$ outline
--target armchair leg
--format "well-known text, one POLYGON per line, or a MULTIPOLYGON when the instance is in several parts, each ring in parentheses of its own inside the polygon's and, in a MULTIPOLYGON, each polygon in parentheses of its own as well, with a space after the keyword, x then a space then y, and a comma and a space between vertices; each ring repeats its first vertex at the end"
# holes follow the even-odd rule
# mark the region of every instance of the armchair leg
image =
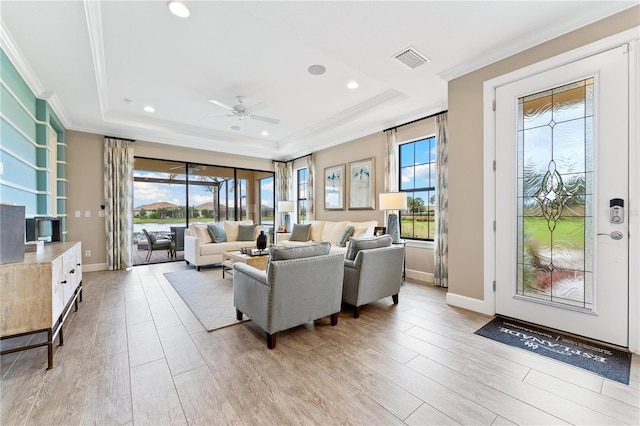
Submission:
POLYGON ((332 313, 330 317, 331 321, 331 325, 333 326, 337 325, 338 321, 338 313, 334 313, 333 315, 332 313))
POLYGON ((240 310, 236 309, 236 317, 238 321, 241 321, 243 318, 243 314, 240 310))
POLYGON ((276 345, 276 339, 277 333, 272 334, 266 333, 268 350, 269 349, 273 349, 276 345))
POLYGON ((357 319, 358 317, 359 319, 360 311, 360 307, 358 306, 354 306, 353 313, 353 317, 357 319))
POLYGON ((394 294, 393 296, 392 294, 393 303, 397 305, 398 303, 398 294, 394 294))

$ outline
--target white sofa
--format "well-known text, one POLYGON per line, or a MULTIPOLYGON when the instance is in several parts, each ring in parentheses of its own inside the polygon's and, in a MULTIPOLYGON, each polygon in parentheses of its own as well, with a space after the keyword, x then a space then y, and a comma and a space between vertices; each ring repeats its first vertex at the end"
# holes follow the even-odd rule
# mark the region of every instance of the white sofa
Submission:
MULTIPOLYGON (((374 228, 378 225, 377 221, 358 222, 344 221, 337 222, 331 221, 310 221, 309 241, 317 242, 324 241, 331 243, 331 253, 346 253, 348 243, 341 247, 337 245, 337 241, 348 226, 354 226, 354 231, 353 238, 371 237, 374 236, 374 228)), ((306 242, 290 241, 291 233, 284 234, 280 233, 277 238, 277 245, 283 245, 285 246, 297 244, 306 244, 306 242)))
POLYGON ((187 263, 195 266, 199 272, 201 266, 222 263, 223 259, 222 253, 225 251, 239 250, 244 247, 256 247, 256 237, 262 229, 262 225, 257 225, 252 240, 242 241, 237 241, 239 225, 253 225, 253 220, 246 220, 242 221, 225 221, 215 224, 222 227, 226 233, 227 241, 219 243, 213 242, 206 225, 214 223, 202 223, 192 224, 184 231, 184 257, 187 263))

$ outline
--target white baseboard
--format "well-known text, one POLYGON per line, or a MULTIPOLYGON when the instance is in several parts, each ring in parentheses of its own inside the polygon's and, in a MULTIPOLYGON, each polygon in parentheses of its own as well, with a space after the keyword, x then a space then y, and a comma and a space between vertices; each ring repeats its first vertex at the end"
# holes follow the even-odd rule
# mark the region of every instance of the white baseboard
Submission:
POLYGON ((405 277, 408 278, 414 279, 419 281, 423 281, 431 283, 433 283, 433 275, 434 274, 421 271, 407 269, 405 272, 406 272, 405 277))
POLYGON ((449 305, 469 310, 487 315, 494 315, 495 313, 490 303, 487 303, 483 300, 471 298, 448 292, 446 296, 446 303, 449 305))
POLYGON ((96 263, 92 264, 84 264, 82 268, 83 272, 89 272, 102 271, 107 270, 107 263, 96 263))

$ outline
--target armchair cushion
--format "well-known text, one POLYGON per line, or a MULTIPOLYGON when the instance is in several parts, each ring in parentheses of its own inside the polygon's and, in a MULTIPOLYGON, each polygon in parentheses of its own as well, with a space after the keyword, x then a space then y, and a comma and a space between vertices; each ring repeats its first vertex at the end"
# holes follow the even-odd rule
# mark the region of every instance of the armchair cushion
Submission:
POLYGON ((273 248, 270 252, 270 257, 269 262, 274 261, 296 259, 323 255, 327 255, 331 249, 331 244, 327 242, 320 242, 311 244, 273 248))
POLYGON ((238 232, 237 241, 253 241, 254 239, 256 227, 255 225, 244 225, 240 224, 238 227, 238 232))
POLYGON ((289 241, 300 241, 304 242, 309 241, 309 236, 311 224, 307 224, 303 225, 299 224, 293 224, 293 230, 290 237, 289 241))
POLYGON ((207 227, 209 233, 213 243, 219 243, 226 242, 227 240, 227 236, 223 228, 217 225, 213 224, 208 224, 207 227))
POLYGON ((393 240, 390 236, 386 235, 378 237, 356 238, 351 238, 350 241, 345 258, 349 260, 354 260, 359 251, 362 250, 391 246, 393 240))

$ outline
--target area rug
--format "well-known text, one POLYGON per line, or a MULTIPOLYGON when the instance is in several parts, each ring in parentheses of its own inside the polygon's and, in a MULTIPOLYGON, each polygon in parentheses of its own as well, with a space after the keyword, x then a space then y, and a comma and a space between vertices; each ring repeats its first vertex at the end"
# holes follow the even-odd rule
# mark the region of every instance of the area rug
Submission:
POLYGON ((209 273, 205 271, 188 270, 184 271, 163 273, 169 282, 207 331, 212 331, 242 322, 236 319, 236 313, 233 303, 233 284, 232 279, 221 279, 212 276, 214 272, 218 276, 219 270, 209 273))
POLYGON ((609 346, 570 335, 542 328, 505 317, 497 317, 474 333, 505 344, 527 350, 589 371, 611 380, 625 384, 629 384, 631 353, 613 348, 609 346))

